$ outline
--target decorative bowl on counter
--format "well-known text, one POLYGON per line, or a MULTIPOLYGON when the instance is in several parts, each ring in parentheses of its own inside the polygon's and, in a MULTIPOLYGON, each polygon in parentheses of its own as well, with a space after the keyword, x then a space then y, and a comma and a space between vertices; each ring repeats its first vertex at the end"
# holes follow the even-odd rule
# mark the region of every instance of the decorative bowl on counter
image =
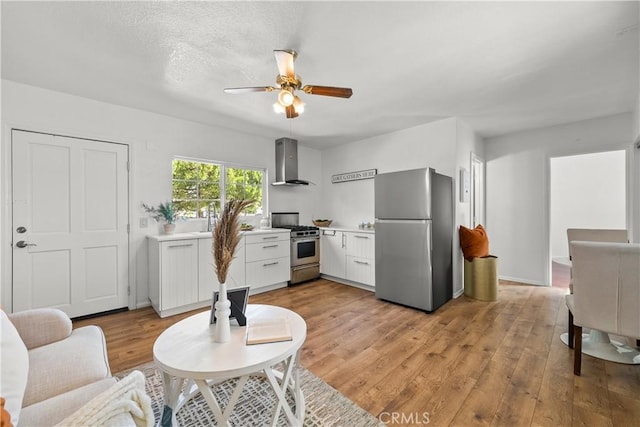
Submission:
POLYGON ((240 225, 240 230, 243 231, 250 231, 254 229, 254 226, 249 224, 244 224, 244 223, 240 225))
POLYGON ((318 227, 329 227, 332 222, 332 220, 328 220, 324 219, 323 220, 317 219, 319 220, 312 220, 313 224, 318 227))

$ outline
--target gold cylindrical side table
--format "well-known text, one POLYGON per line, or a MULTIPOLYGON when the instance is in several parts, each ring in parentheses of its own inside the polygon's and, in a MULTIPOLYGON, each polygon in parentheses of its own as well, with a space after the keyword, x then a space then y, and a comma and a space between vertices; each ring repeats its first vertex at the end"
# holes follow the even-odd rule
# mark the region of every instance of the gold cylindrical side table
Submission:
POLYGON ((464 259, 464 292, 465 296, 475 299, 485 301, 497 301, 498 291, 497 257, 490 255, 486 257, 476 257, 470 262, 464 259))

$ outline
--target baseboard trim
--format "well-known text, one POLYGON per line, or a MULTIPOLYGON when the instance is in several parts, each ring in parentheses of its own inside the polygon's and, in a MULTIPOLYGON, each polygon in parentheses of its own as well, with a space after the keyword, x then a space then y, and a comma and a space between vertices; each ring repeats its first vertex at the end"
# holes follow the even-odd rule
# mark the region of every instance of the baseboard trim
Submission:
POLYGON ((506 276, 499 275, 499 280, 502 280, 514 282, 525 284, 539 286, 548 287, 551 285, 537 281, 527 280, 529 279, 518 278, 506 276))
POLYGON ((149 307, 151 306, 151 302, 149 301, 145 302, 138 302, 135 307, 135 309, 146 308, 144 307, 149 307))
POLYGON ((332 276, 331 275, 321 274, 320 277, 326 279, 339 283, 358 288, 372 292, 375 292, 375 287, 368 285, 356 282, 355 282, 345 279, 332 276))

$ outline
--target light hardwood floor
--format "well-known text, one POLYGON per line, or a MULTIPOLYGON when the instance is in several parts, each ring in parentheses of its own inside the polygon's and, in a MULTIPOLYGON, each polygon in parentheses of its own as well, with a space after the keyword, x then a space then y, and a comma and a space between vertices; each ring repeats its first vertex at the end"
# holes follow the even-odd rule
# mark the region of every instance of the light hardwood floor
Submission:
MULTIPOLYGON (((298 312, 307 322, 308 336, 302 350, 301 364, 375 416, 387 421, 396 413, 396 419, 428 421, 431 426, 463 426, 482 425, 517 426, 640 426, 640 366, 619 365, 583 355, 582 377, 575 377, 572 372, 573 353, 558 337, 567 327, 567 311, 564 301, 565 289, 521 285, 511 282, 501 282, 498 302, 483 302, 460 297, 430 314, 377 300, 371 292, 321 279, 313 282, 250 297, 250 302, 283 306, 298 312)), ((153 341, 167 327, 195 311, 161 320, 150 307, 76 322, 76 326, 96 323, 105 331, 112 370, 117 372, 152 360, 153 341)))

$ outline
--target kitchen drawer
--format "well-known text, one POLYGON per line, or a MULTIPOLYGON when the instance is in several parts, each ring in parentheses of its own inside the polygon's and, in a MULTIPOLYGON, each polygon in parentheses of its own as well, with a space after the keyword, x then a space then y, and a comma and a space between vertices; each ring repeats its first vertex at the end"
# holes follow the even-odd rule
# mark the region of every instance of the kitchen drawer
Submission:
POLYGON ((246 284, 251 288, 258 288, 279 283, 288 281, 290 278, 290 265, 289 256, 279 258, 252 262, 247 262, 246 267, 246 284))
POLYGON ((346 259, 346 278, 351 281, 373 286, 375 285, 375 263, 372 259, 347 256, 346 259))
POLYGON ((290 242, 288 238, 286 241, 267 241, 260 243, 246 244, 246 261, 251 262, 264 260, 285 257, 289 257, 290 247, 290 242))
POLYGON ((345 233, 346 237, 346 252, 347 256, 351 256, 359 258, 366 258, 371 260, 375 259, 375 235, 370 233, 356 233, 351 232, 345 233))
POLYGON ((245 234, 245 242, 247 245, 257 243, 262 243, 278 241, 290 241, 290 233, 261 233, 251 234, 249 232, 245 234))

